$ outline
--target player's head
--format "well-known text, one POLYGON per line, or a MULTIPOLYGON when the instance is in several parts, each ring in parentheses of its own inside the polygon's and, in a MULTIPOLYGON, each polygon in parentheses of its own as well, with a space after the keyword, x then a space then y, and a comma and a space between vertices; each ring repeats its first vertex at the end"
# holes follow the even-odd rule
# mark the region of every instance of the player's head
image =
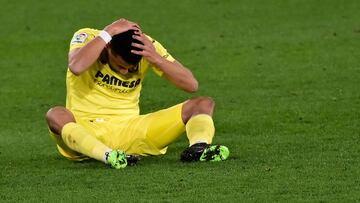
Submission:
MULTIPOLYGON (((133 35, 135 35, 134 30, 130 30, 113 36, 108 47, 109 49, 109 60, 114 59, 121 59, 119 60, 121 63, 122 59, 126 64, 122 66, 125 68, 133 66, 136 66, 140 61, 142 57, 141 55, 133 54, 130 50, 135 50, 140 51, 141 49, 134 47, 130 44, 135 43, 141 44, 143 43, 133 38, 133 35)), ((110 60, 109 63, 111 62, 110 60)))

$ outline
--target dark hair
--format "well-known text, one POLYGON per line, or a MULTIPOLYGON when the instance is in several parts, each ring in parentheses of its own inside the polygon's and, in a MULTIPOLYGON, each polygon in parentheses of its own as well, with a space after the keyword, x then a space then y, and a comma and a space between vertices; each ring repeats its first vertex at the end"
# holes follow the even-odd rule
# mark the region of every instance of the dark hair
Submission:
POLYGON ((134 30, 128 30, 128 31, 118 34, 117 34, 113 36, 111 41, 110 42, 110 47, 113 53, 122 57, 126 62, 130 64, 135 65, 140 62, 140 61, 142 57, 143 56, 131 53, 131 50, 134 50, 141 51, 141 49, 136 47, 134 47, 130 44, 134 42, 140 44, 144 44, 138 40, 133 38, 132 36, 135 35, 134 30))

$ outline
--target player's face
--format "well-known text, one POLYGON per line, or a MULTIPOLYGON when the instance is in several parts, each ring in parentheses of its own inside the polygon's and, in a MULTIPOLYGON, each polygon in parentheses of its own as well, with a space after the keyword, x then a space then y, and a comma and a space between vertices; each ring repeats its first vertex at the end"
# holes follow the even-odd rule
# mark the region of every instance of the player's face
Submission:
POLYGON ((123 60, 121 56, 116 55, 112 54, 111 49, 108 49, 108 61, 111 68, 112 69, 117 72, 124 74, 128 73, 129 69, 131 69, 135 67, 135 65, 129 64, 125 61, 123 60))

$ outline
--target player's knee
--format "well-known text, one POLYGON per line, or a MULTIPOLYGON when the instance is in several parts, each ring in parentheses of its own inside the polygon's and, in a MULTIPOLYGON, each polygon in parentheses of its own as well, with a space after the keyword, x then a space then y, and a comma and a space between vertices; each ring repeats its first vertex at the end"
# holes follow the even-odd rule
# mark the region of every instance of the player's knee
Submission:
POLYGON ((202 97, 196 97, 191 100, 195 101, 193 103, 193 114, 199 114, 203 113, 212 115, 213 110, 215 106, 215 101, 210 97, 200 96, 202 97))
POLYGON ((203 97, 196 97, 195 100, 196 98, 196 103, 195 107, 199 109, 200 111, 202 110, 206 112, 210 111, 214 111, 213 110, 215 106, 215 100, 214 102, 213 98, 209 97, 201 96, 203 97))
POLYGON ((215 102, 213 98, 211 97, 204 97, 204 102, 205 104, 204 105, 208 108, 212 110, 215 108, 215 102))
POLYGON ((73 115, 70 111, 65 108, 60 106, 56 106, 48 110, 48 111, 46 114, 46 120, 51 131, 52 131, 57 134, 60 134, 61 132, 62 127, 67 123, 71 122, 75 122, 74 116, 73 115))
POLYGON ((207 114, 211 116, 212 116, 214 108, 215 108, 215 101, 210 97, 200 96, 202 97, 195 97, 187 101, 184 105, 182 111, 182 118, 184 123, 188 123, 186 122, 193 116, 199 114, 207 114))

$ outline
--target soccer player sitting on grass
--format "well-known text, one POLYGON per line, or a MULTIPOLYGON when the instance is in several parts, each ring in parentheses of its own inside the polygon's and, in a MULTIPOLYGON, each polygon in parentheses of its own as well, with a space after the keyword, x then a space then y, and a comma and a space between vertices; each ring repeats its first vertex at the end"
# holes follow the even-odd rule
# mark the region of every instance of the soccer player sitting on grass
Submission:
POLYGON ((227 147, 219 145, 211 145, 215 130, 212 117, 215 102, 209 97, 196 97, 166 109, 144 115, 139 115, 139 99, 143 80, 148 69, 153 69, 157 75, 167 79, 178 88, 188 92, 196 92, 199 84, 190 71, 172 57, 161 44, 143 33, 137 24, 124 19, 120 19, 105 27, 103 31, 87 28, 81 29, 75 33, 70 43, 69 62, 66 80, 67 90, 66 107, 57 106, 50 109, 46 114, 46 118, 51 135, 55 140, 60 154, 71 160, 82 160, 92 158, 103 162, 117 169, 126 167, 129 162, 136 161, 136 155, 158 155, 166 153, 167 146, 178 138, 185 130, 190 144, 181 155, 181 160, 186 162, 197 161, 221 161, 227 159, 229 155, 229 151, 227 147))

